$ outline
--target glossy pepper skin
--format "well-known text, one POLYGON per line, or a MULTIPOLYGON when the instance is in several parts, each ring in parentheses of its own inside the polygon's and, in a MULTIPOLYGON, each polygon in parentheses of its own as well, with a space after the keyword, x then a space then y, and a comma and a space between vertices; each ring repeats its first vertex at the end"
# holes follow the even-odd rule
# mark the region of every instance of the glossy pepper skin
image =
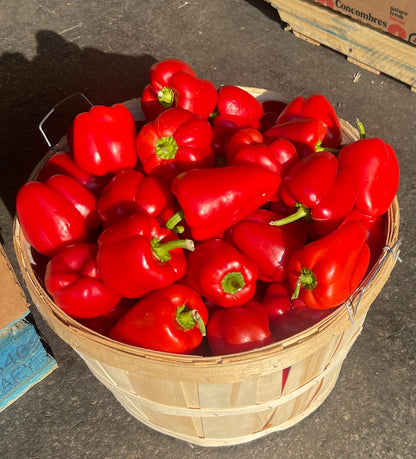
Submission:
POLYGON ((160 226, 159 222, 144 212, 129 216, 109 227, 101 233, 98 242, 97 265, 104 283, 124 298, 137 298, 157 289, 165 287, 180 279, 185 273, 187 265, 183 249, 193 250, 193 241, 178 238, 174 232, 160 226))
POLYGON ((180 107, 188 110, 204 118, 208 118, 215 109, 217 101, 217 90, 213 83, 208 80, 198 78, 190 66, 184 62, 178 59, 165 59, 152 65, 149 71, 149 76, 150 82, 144 89, 141 96, 141 107, 147 121, 152 121, 158 117, 161 113, 169 108, 180 107))
POLYGON ((264 138, 267 143, 277 138, 283 138, 291 142, 296 147, 299 158, 303 158, 315 153, 317 151, 317 147, 321 146, 327 134, 327 129, 321 121, 311 118, 294 119, 275 125, 263 133, 264 138))
MULTIPOLYGON (((338 163, 337 158, 330 152, 323 151, 306 157, 300 160, 291 167, 284 177, 281 185, 279 191, 282 200, 288 207, 299 207, 295 218, 300 218, 309 214, 309 209, 313 208, 318 205, 326 197, 333 187, 337 177, 338 163)), ((279 225, 285 224, 288 220, 279 221, 272 224, 279 225)))
POLYGON ((358 193, 358 189, 355 178, 352 172, 346 168, 338 167, 337 173, 334 184, 328 193, 319 203, 310 210, 310 215, 313 221, 314 231, 316 237, 322 237, 337 229, 353 210, 356 203, 358 193))
MULTIPOLYGON (((271 226, 268 221, 252 221, 248 218, 241 221, 230 228, 227 234, 234 245, 247 257, 255 263, 258 269, 258 277, 262 282, 282 281, 288 278, 289 274, 288 267, 292 255, 303 247, 306 238, 299 238, 288 229, 271 226)), ((271 216, 278 216, 270 211, 271 216)))
POLYGON ((207 335, 209 346, 213 355, 228 355, 243 352, 262 347, 271 343, 271 335, 267 313, 261 303, 251 299, 250 301, 240 306, 224 309, 220 309, 216 310, 208 322, 207 335))
POLYGON ((266 308, 268 316, 271 321, 283 315, 292 309, 306 307, 305 303, 299 298, 292 299, 293 290, 288 279, 269 283, 264 294, 262 305, 266 308))
POLYGON ((199 346, 205 333, 205 325, 208 320, 208 311, 201 297, 189 287, 176 283, 153 292, 140 299, 132 308, 119 319, 109 332, 109 338, 128 344, 158 351, 181 354, 189 353, 199 346))
POLYGON ((301 332, 314 325, 332 313, 334 309, 319 310, 308 307, 300 298, 294 299, 291 298, 293 290, 288 280, 281 282, 274 282, 270 284, 266 291, 263 301, 263 305, 267 312, 269 320, 273 341, 278 341, 289 338, 301 332))
POLYGON ((240 129, 249 128, 259 129, 261 125, 261 120, 264 114, 264 110, 262 105, 255 97, 245 90, 237 86, 229 85, 219 87, 218 92, 217 108, 212 117, 214 130, 213 147, 216 154, 225 155, 228 142, 231 136, 240 129))
POLYGON ((325 126, 327 133, 322 142, 322 146, 333 148, 339 148, 342 140, 342 131, 339 119, 334 108, 326 97, 321 94, 313 94, 307 98, 300 96, 296 97, 290 101, 282 111, 276 121, 276 124, 284 123, 288 121, 305 118, 310 118, 318 120, 325 126))
POLYGON ((119 303, 121 297, 102 283, 96 264, 96 258, 97 248, 95 244, 77 243, 63 248, 51 258, 46 267, 45 280, 45 285, 48 292, 59 307, 70 316, 76 318, 94 318, 109 312, 119 303))
POLYGON ((213 133, 210 123, 206 120, 190 111, 178 107, 164 111, 155 121, 147 123, 138 133, 136 141, 138 155, 146 174, 158 175, 170 180, 183 171, 193 168, 199 168, 214 167, 215 159, 211 144, 213 133))
POLYGON ((74 120, 68 136, 69 142, 72 149, 74 160, 80 168, 93 175, 104 176, 110 173, 115 173, 123 169, 134 168, 137 163, 137 156, 135 144, 136 134, 135 122, 130 111, 123 104, 116 104, 110 107, 102 106, 94 106, 89 111, 77 115, 74 120))
MULTIPOLYGON (((283 208, 278 209, 278 204, 281 204, 276 202, 270 204, 272 208, 276 204, 275 209, 267 209, 261 208, 257 209, 246 217, 245 217, 243 221, 254 222, 264 224, 269 224, 274 221, 284 217, 286 214, 287 207, 283 205, 283 208)), ((300 220, 289 223, 281 228, 282 229, 288 232, 296 238, 302 244, 306 244, 308 236, 307 227, 304 221, 300 220)))
POLYGON ((252 95, 244 89, 237 86, 230 85, 226 85, 218 88, 217 113, 218 113, 213 122, 227 120, 231 123, 235 120, 244 119, 251 122, 253 127, 257 129, 260 127, 260 120, 264 114, 264 110, 262 104, 252 95))
POLYGON ((222 307, 228 308, 234 306, 239 306, 252 299, 256 291, 257 269, 256 265, 232 245, 221 239, 212 239, 196 244, 195 251, 187 253, 187 262, 188 268, 184 279, 187 284, 195 290, 208 301, 222 307))
POLYGON ((295 212, 279 221, 274 221, 272 225, 281 226, 304 217, 309 224, 310 234, 314 239, 324 236, 337 229, 344 220, 352 211, 356 202, 358 191, 354 175, 349 169, 339 166, 335 157, 330 152, 321 152, 303 159, 290 170, 283 180, 281 188, 281 195, 284 202, 288 205, 297 208, 295 212))
POLYGON ((46 181, 45 184, 66 198, 78 211, 83 216, 87 229, 91 230, 99 227, 101 223, 98 213, 98 201, 95 195, 76 180, 69 176, 61 174, 50 176, 46 181))
POLYGON ((199 241, 212 238, 220 234, 270 200, 275 199, 281 180, 280 175, 257 165, 249 165, 245 164, 215 168, 190 170, 178 175, 172 182, 172 190, 177 199, 184 214, 185 221, 191 229, 192 238, 199 241))
POLYGON ((128 169, 118 172, 105 187, 102 192, 98 202, 98 213, 106 228, 107 227, 121 220, 125 217, 134 213, 145 211, 152 217, 156 218, 161 223, 165 223, 178 209, 176 201, 171 191, 169 182, 158 176, 147 176, 135 169, 128 169))
POLYGON ((335 181, 338 168, 338 162, 336 156, 329 152, 320 152, 299 161, 289 170, 282 182, 280 193, 285 204, 293 207, 298 201, 309 208, 319 204, 324 197, 329 193, 335 181))
POLYGON ((353 174, 358 185, 358 194, 355 206, 360 211, 367 216, 374 217, 384 214, 388 209, 398 190, 400 178, 400 170, 398 161, 395 153, 392 147, 381 139, 377 138, 364 138, 343 147, 338 156, 338 160, 341 166, 350 169, 353 174))
POLYGON ((292 256, 289 266, 289 280, 294 291, 294 299, 298 296, 309 307, 315 309, 329 309, 337 306, 344 302, 358 286, 363 279, 369 265, 370 253, 366 240, 368 233, 365 227, 357 221, 349 221, 330 234, 308 244, 292 256))
POLYGON ((71 154, 64 151, 59 151, 50 157, 40 171, 37 180, 43 183, 50 177, 54 175, 66 175, 75 179, 96 196, 98 197, 104 187, 112 177, 112 174, 101 176, 92 175, 82 169, 75 163, 71 154))
POLYGON ((122 298, 119 303, 117 303, 115 307, 108 312, 99 316, 91 318, 78 318, 78 322, 90 329, 104 336, 108 336, 109 331, 115 324, 120 317, 124 314, 136 303, 137 299, 130 299, 122 298))
POLYGON ((269 169, 277 173, 281 174, 282 170, 286 170, 298 160, 297 151, 293 144, 287 140, 283 139, 278 139, 272 140, 269 144, 265 143, 262 135, 259 131, 252 128, 248 128, 237 131, 230 139, 227 146, 227 164, 256 164, 269 169))
POLYGON ((36 181, 30 181, 25 184, 19 189, 16 199, 16 213, 23 232, 29 244, 37 251, 46 257, 50 257, 56 254, 61 248, 72 243, 87 241, 88 235, 88 230, 84 218, 71 202, 63 195, 47 185, 36 181))
POLYGON ((383 250, 386 246, 387 230, 388 226, 387 222, 388 218, 387 212, 376 217, 370 217, 365 215, 357 209, 354 208, 341 225, 351 220, 358 221, 367 229, 368 233, 367 241, 370 251, 370 266, 374 265, 382 254, 383 250))

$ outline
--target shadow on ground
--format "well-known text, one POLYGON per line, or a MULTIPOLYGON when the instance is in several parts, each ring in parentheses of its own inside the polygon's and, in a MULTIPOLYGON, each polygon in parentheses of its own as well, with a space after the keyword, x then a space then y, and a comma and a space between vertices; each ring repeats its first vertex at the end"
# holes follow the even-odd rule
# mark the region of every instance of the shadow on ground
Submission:
MULTIPOLYGON (((48 146, 38 127, 39 123, 54 105, 69 95, 81 91, 95 104, 110 105, 114 103, 140 96, 142 90, 148 80, 148 70, 155 60, 151 55, 131 56, 105 53, 93 48, 81 48, 74 44, 66 41, 59 35, 52 31, 42 30, 36 34, 37 46, 37 54, 31 61, 19 53, 4 53, 0 58, 0 189, 1 197, 11 215, 15 214, 15 197, 19 188, 27 179, 35 166, 48 150, 48 146)), ((44 129, 52 146, 64 135, 75 113, 87 110, 82 98, 75 98, 63 105, 45 122, 44 129)))

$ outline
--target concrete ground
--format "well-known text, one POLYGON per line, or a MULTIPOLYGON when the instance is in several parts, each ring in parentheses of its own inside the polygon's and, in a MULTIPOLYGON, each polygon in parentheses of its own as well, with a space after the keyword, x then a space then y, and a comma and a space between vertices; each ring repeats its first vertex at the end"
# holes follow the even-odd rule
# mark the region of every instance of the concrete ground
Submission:
MULTIPOLYGON (((363 331, 347 357, 336 385, 329 397, 315 412, 292 428, 243 445, 206 449, 156 432, 134 419, 92 375, 75 352, 55 335, 32 305, 33 318, 40 333, 49 345, 60 367, 0 414, 0 457, 5 459, 140 458, 168 457, 173 458, 210 457, 325 459, 376 458, 415 458, 415 227, 415 96, 406 85, 384 75, 375 75, 348 62, 345 57, 325 47, 316 47, 285 31, 276 10, 262 0, 190 0, 154 1, 4 0, 0 7, 0 150, 1 154, 0 183, 1 196, 0 227, 4 248, 18 272, 12 241, 12 223, 15 193, 48 148, 38 130, 38 123, 54 104, 69 94, 81 90, 96 103, 109 104, 140 96, 151 63, 171 56, 182 59, 193 67, 197 74, 211 80, 215 85, 234 84, 271 89, 285 98, 322 92, 334 104, 340 117, 353 123, 358 116, 364 123, 370 137, 381 137, 395 148, 401 167, 401 183, 398 195, 401 211, 401 258, 384 288, 369 310, 363 331), (357 82, 356 72, 362 73, 357 82)), ((58 117, 46 127, 53 144, 65 133, 68 120, 58 117)))

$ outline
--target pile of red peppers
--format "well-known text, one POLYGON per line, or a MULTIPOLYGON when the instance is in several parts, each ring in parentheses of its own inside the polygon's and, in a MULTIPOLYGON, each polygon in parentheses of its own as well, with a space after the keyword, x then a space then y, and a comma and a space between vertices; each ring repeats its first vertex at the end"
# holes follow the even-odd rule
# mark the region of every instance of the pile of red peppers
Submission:
POLYGON ((399 187, 399 163, 392 147, 379 138, 366 138, 363 125, 359 124, 361 139, 343 146, 341 123, 331 103, 320 93, 288 101, 269 100, 262 103, 243 88, 231 85, 216 88, 212 82, 198 77, 189 65, 175 58, 156 62, 149 70, 149 82, 140 96, 145 121, 136 123, 126 105, 96 106, 74 118, 68 133, 68 151, 59 151, 46 161, 36 180, 25 183, 18 192, 16 206, 20 226, 33 251, 47 260, 42 275, 46 291, 62 310, 91 329, 123 343, 164 352, 206 355, 223 355, 251 350, 289 337, 317 323, 348 299, 380 254, 385 243, 386 213, 399 187))

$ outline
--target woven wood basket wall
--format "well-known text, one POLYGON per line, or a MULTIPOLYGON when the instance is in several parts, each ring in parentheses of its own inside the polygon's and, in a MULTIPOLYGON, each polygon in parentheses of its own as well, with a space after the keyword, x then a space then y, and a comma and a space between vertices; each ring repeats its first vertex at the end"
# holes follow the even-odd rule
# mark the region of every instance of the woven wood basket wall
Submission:
MULTIPOLYGON (((375 265, 348 301, 316 325, 290 338, 253 351, 226 356, 208 357, 162 353, 122 344, 109 339, 85 327, 59 309, 44 290, 42 279, 37 277, 33 255, 16 218, 14 228, 14 241, 16 254, 28 289, 35 305, 50 327, 80 355, 96 378, 104 384, 131 415, 157 431, 201 446, 220 446, 244 443, 274 432, 289 428, 303 419, 320 406, 334 387, 344 360, 361 331, 368 309, 386 282, 395 264, 398 253, 399 207, 396 198, 389 209, 386 248, 375 265), (288 376, 282 391, 282 371, 290 367, 288 376)), ((349 143, 358 138, 357 130, 343 120, 344 142, 349 143)), ((277 97, 272 93, 253 88, 245 88, 261 100, 277 97)), ((137 120, 142 116, 137 99, 126 103, 137 120)), ((49 155, 64 145, 64 138, 49 155)), ((32 179, 36 176, 43 163, 33 172, 32 179)))

